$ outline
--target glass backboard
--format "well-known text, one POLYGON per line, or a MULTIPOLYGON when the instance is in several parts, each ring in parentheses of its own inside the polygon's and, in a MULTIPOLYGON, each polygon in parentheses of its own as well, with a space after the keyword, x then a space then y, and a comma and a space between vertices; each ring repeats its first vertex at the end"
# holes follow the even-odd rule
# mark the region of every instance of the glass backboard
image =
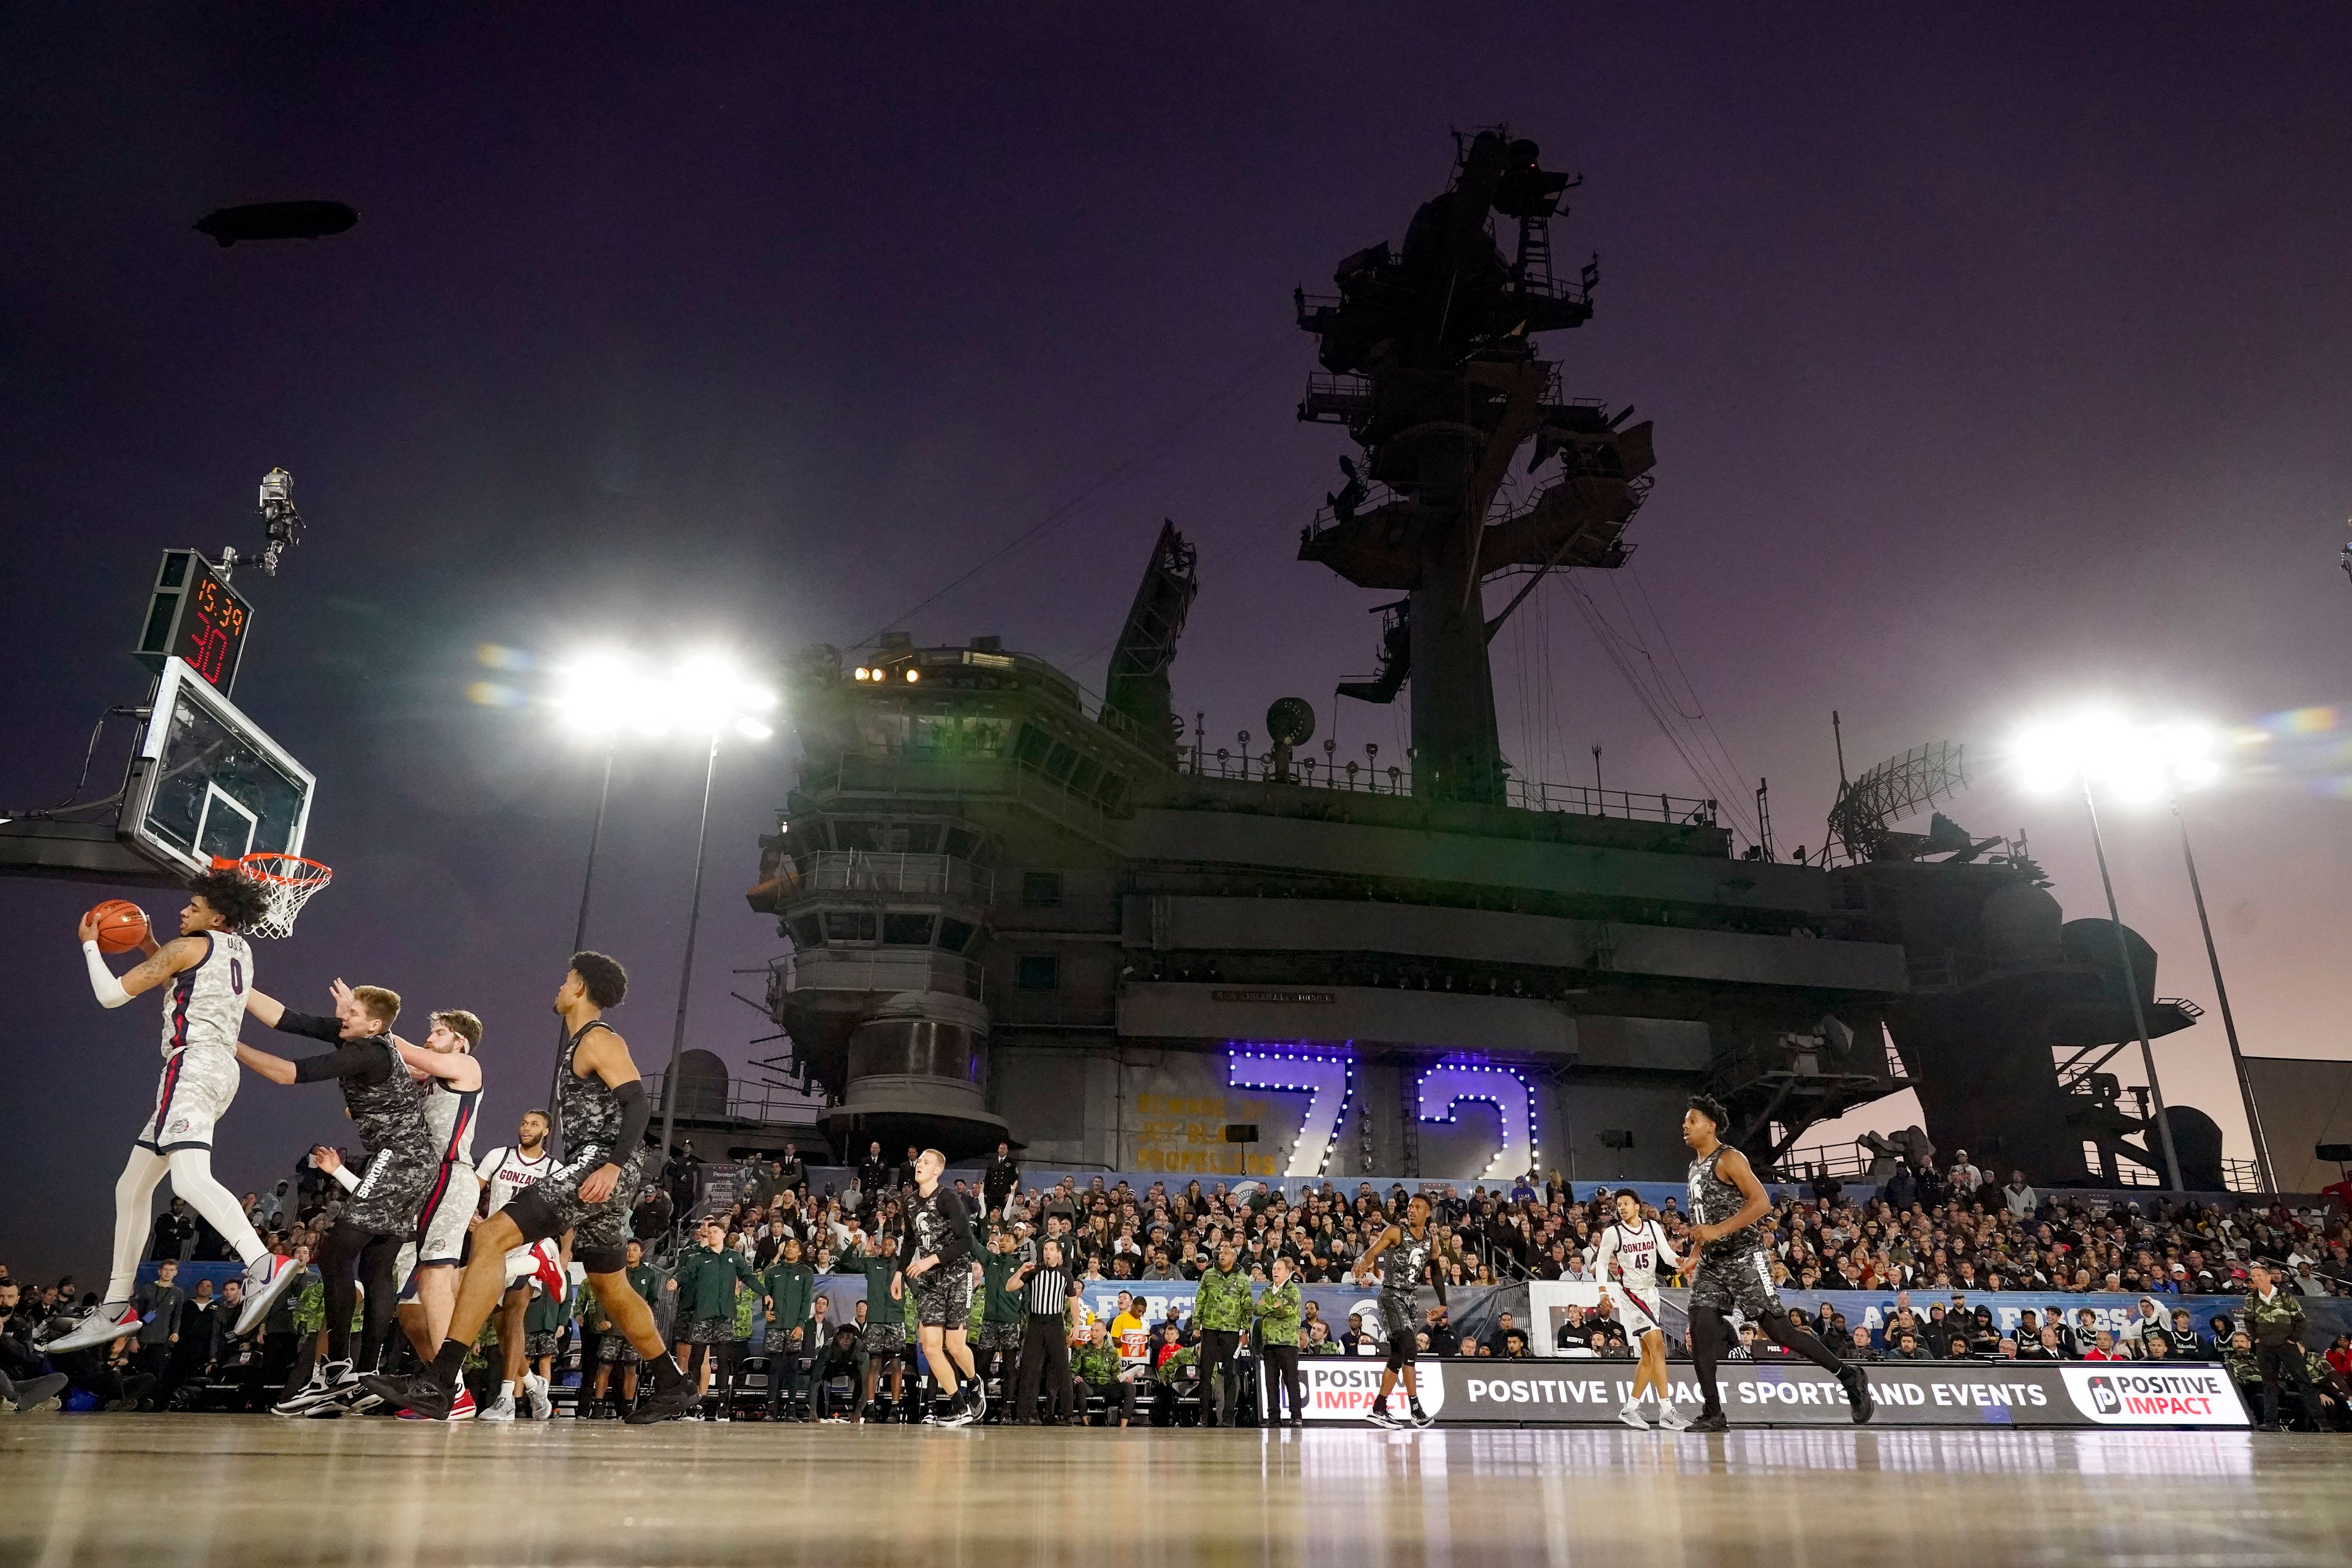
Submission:
POLYGON ((191 871, 208 868, 215 860, 266 850, 301 853, 315 778, 183 659, 166 659, 125 803, 121 832, 151 856, 191 871))

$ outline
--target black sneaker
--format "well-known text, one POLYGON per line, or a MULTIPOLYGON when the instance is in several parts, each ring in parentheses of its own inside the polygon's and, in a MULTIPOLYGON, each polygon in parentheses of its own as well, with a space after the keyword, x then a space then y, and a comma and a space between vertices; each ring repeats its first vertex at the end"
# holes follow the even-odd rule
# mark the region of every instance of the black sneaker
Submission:
POLYGON ((455 1392, 426 1373, 394 1378, 370 1373, 358 1379, 363 1393, 391 1409, 407 1409, 425 1420, 443 1420, 448 1415, 455 1399, 455 1392))
POLYGON ((1377 1403, 1368 1410, 1366 1417, 1370 1424, 1382 1428, 1395 1429, 1405 1424, 1390 1413, 1384 1403, 1377 1403))
POLYGON ((1860 1367, 1849 1363, 1840 1378, 1849 1399, 1853 1422, 1858 1425, 1869 1423, 1874 1414, 1875 1403, 1869 1387, 1866 1375, 1860 1367))
POLYGON ((1434 1426, 1434 1418, 1425 1411, 1415 1400, 1409 1406, 1409 1424, 1415 1427, 1425 1428, 1434 1426))
POLYGON ((657 1387, 643 1394, 637 1405, 626 1413, 625 1419, 628 1424, 647 1424, 681 1418, 698 1407, 700 1398, 691 1380, 682 1380, 666 1390, 657 1387))
POLYGON ((1724 1433, 1729 1430, 1727 1416, 1720 1411, 1703 1413, 1690 1422, 1685 1430, 1701 1433, 1724 1433))

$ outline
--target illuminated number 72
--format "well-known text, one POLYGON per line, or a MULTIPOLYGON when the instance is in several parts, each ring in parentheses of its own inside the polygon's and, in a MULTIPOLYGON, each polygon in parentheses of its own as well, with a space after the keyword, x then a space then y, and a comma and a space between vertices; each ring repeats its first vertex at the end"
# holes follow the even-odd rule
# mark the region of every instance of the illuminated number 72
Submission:
POLYGON ((1295 1177, 1318 1175, 1321 1170, 1348 1108, 1352 1093, 1351 1060, 1342 1055, 1256 1049, 1235 1045, 1229 1051, 1229 1088, 1309 1093, 1310 1099, 1284 1175, 1295 1177))
POLYGON ((1533 1146, 1533 1109, 1528 1086, 1518 1074, 1504 1068, 1465 1062, 1442 1062, 1423 1073, 1417 1085, 1418 1116, 1422 1121, 1453 1122, 1456 1105, 1467 1100, 1493 1104, 1500 1114, 1500 1146, 1479 1179, 1491 1180, 1521 1174, 1530 1169, 1533 1146))

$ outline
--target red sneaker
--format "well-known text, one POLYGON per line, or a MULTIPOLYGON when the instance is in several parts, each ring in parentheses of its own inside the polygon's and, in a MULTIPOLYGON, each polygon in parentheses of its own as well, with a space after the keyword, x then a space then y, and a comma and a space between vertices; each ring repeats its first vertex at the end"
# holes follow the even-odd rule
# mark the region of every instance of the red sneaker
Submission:
POLYGON ((477 1414, 476 1403, 469 1388, 461 1385, 454 1399, 449 1412, 445 1419, 449 1422, 469 1421, 475 1418, 477 1414))

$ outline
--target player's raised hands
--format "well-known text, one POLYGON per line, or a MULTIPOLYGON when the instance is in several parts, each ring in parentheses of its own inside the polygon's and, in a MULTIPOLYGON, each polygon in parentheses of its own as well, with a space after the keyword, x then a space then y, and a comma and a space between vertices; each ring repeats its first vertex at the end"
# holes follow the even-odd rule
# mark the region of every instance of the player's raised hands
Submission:
POLYGON ((322 1144, 314 1145, 310 1152, 311 1162, 315 1167, 325 1173, 331 1173, 341 1167, 343 1163, 341 1154, 336 1149, 322 1144))
POLYGON ((340 975, 331 982, 329 989, 331 1001, 334 1009, 339 1012, 352 999, 352 990, 340 975))

